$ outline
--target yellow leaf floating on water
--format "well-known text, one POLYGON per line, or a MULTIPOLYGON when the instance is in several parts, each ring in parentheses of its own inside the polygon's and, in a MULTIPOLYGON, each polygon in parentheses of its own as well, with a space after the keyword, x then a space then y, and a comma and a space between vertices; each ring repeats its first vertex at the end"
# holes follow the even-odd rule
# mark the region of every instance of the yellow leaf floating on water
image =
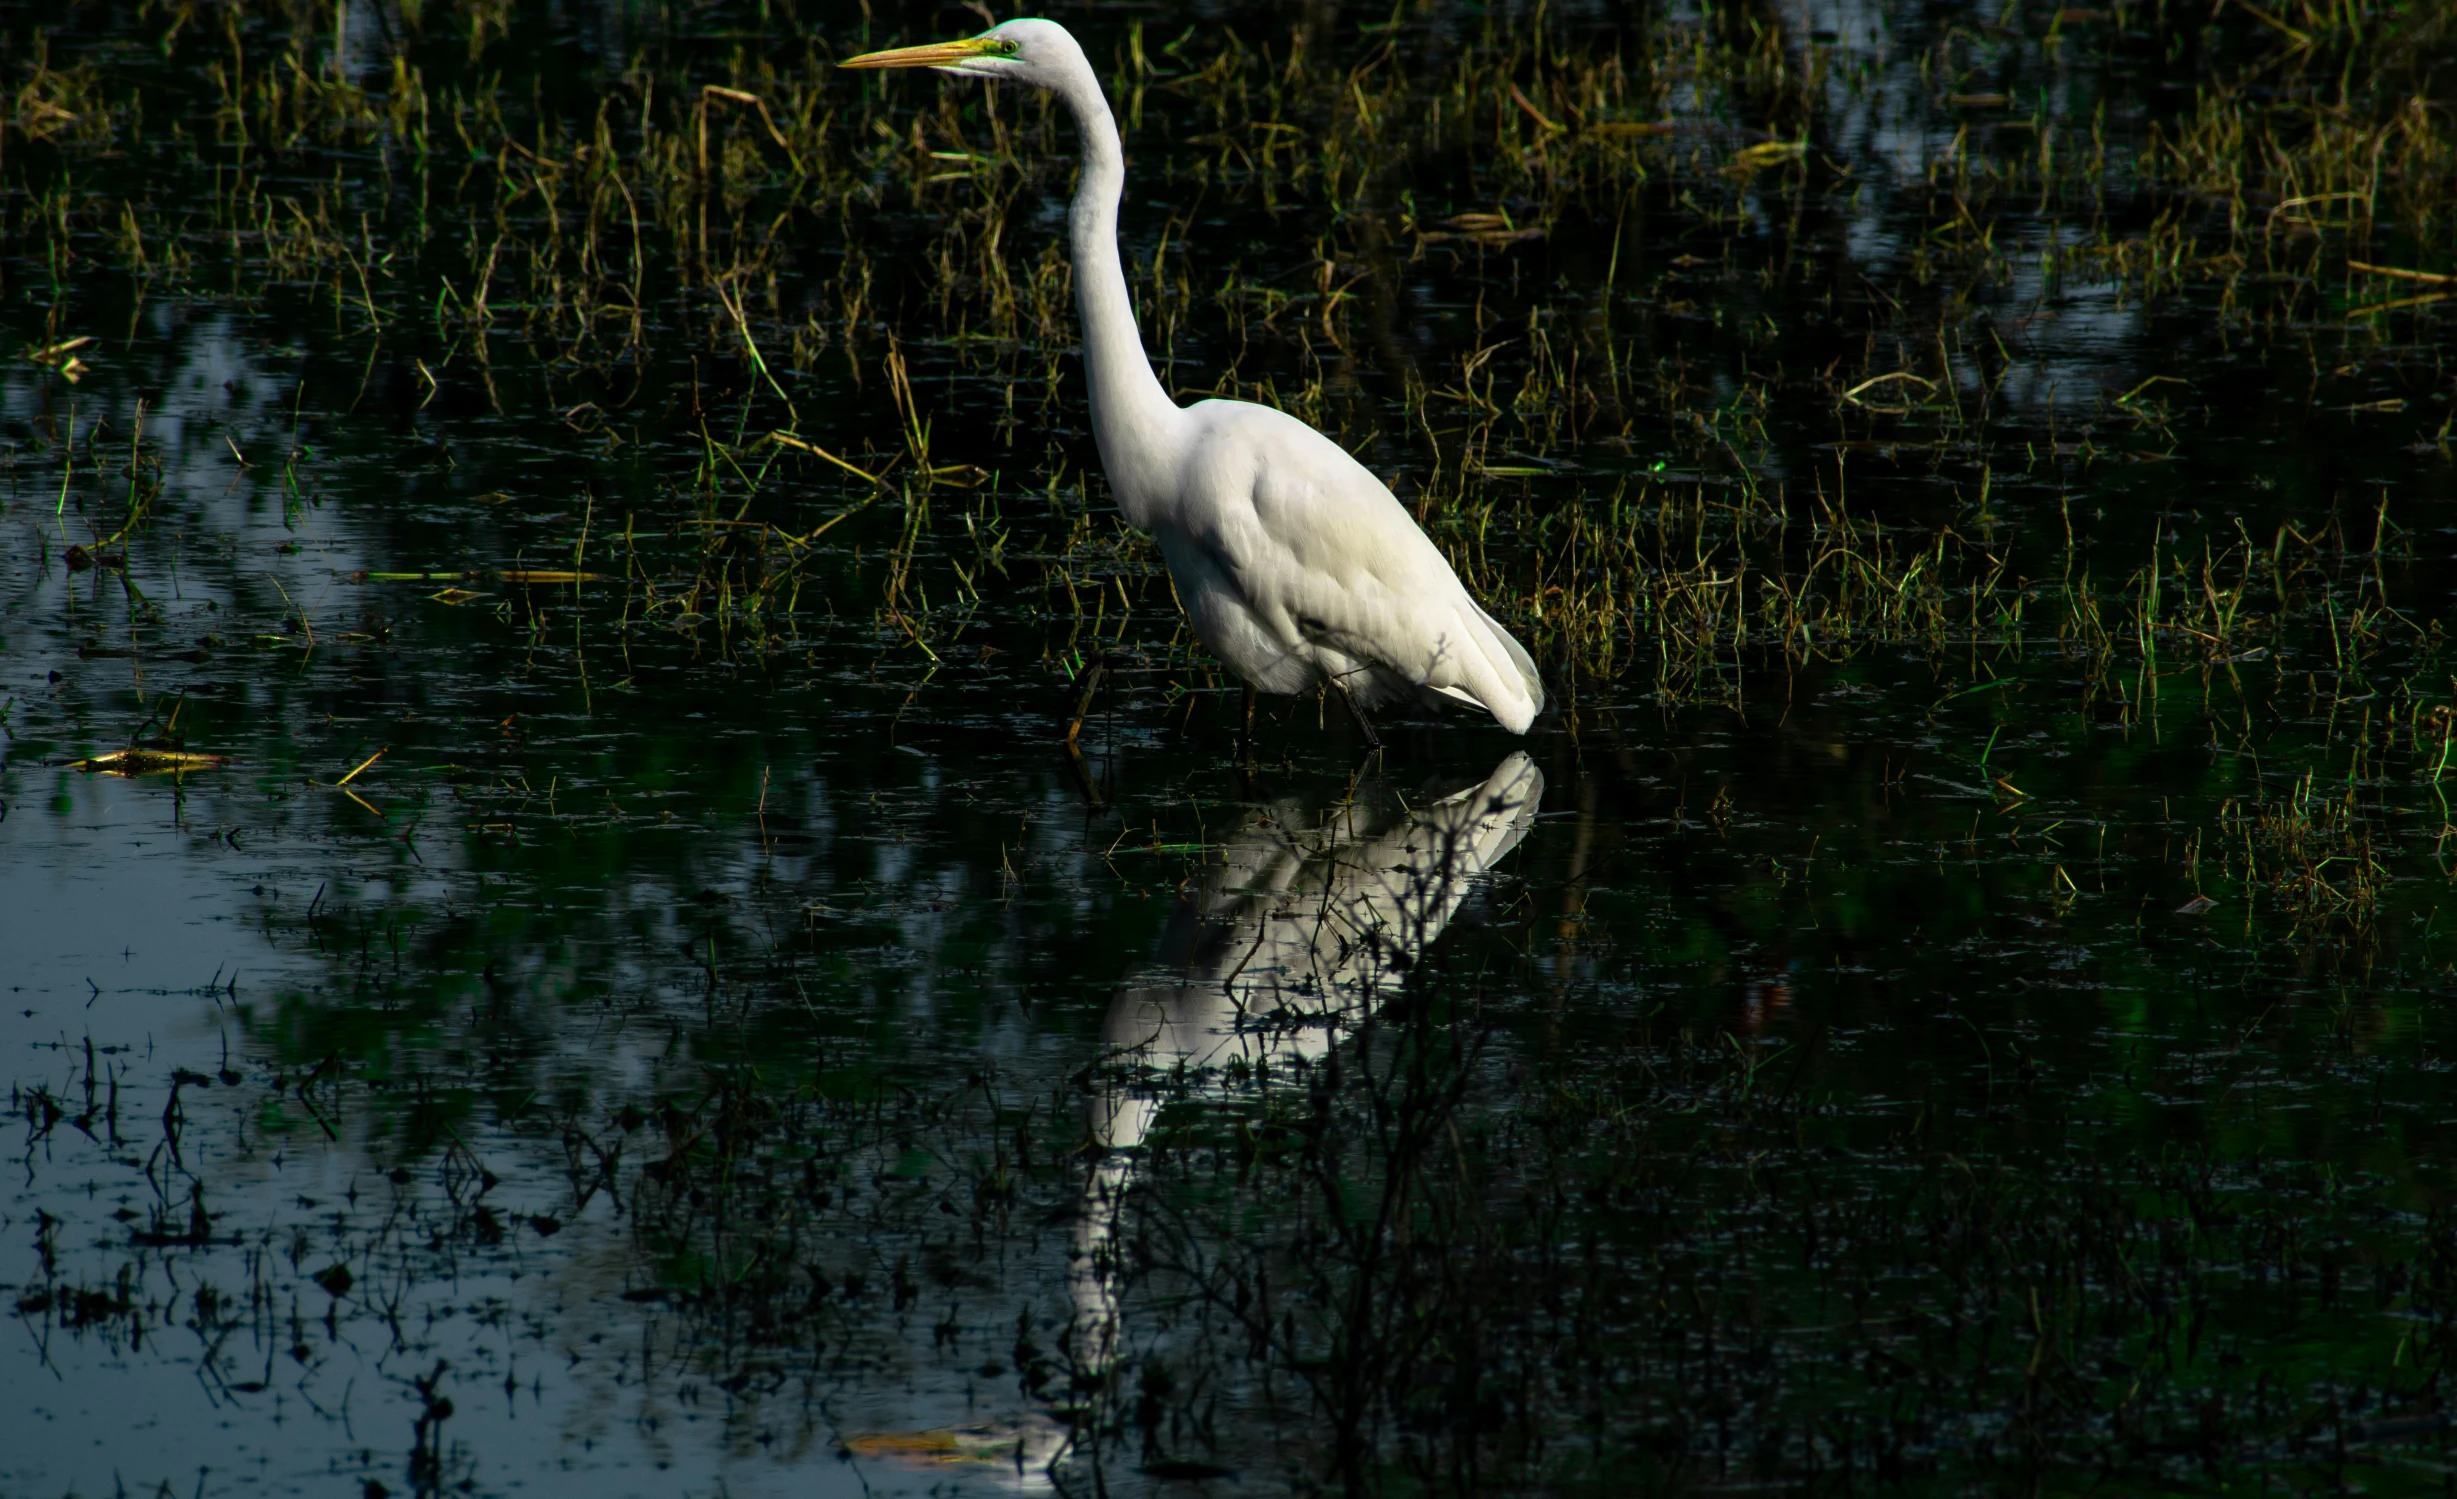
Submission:
POLYGON ((845 1449, 858 1456, 914 1464, 944 1464, 1013 1461, 1019 1439, 1028 1447, 1043 1445, 1030 1434, 1015 1427, 994 1425, 959 1429, 942 1428, 915 1432, 875 1433, 852 1436, 844 1440, 845 1449))
POLYGON ((1502 247, 1543 238, 1546 232, 1544 226, 1517 226, 1505 214, 1482 212, 1462 212, 1442 221, 1439 229, 1417 231, 1426 242, 1465 240, 1484 247, 1502 247))
POLYGON ((1806 150, 1806 142, 1767 141, 1751 145, 1736 153, 1733 164, 1735 168, 1745 171, 1753 171, 1802 157, 1806 150))
MULTIPOLYGON (((350 573, 350 582, 597 582, 597 573, 577 573, 569 568, 507 568, 496 574, 480 568, 472 573, 350 573)), ((456 586, 440 592, 430 592, 430 600, 441 600, 449 605, 462 605, 485 596, 456 586)))
POLYGON ((72 384, 77 383, 91 368, 75 351, 93 342, 92 335, 76 337, 39 347, 30 345, 24 349, 25 357, 33 363, 57 370, 72 384))
MULTIPOLYGON (((492 581, 517 584, 571 584, 597 581, 600 575, 594 572, 565 569, 512 569, 500 571, 362 571, 349 575, 352 582, 448 581, 471 582, 492 581)), ((443 593, 464 594, 464 590, 449 587, 443 593)), ((447 602, 464 602, 466 597, 443 600, 447 602)), ((465 594, 469 598, 483 595, 465 594)))
POLYGON ((42 346, 29 345, 25 349, 25 356, 32 362, 57 367, 77 350, 93 342, 92 335, 79 336, 42 346))
POLYGON ((88 773, 103 773, 129 777, 164 774, 177 774, 218 767, 227 763, 227 757, 181 751, 128 748, 73 762, 72 767, 88 773))
POLYGON ((433 600, 449 605, 458 605, 488 596, 484 594, 456 587, 449 587, 428 596, 433 600))
POLYGON ((867 1456, 903 1455, 908 1456, 952 1455, 959 1449, 953 1432, 944 1430, 910 1433, 891 1433, 860 1435, 847 1439, 845 1446, 858 1455, 867 1456))

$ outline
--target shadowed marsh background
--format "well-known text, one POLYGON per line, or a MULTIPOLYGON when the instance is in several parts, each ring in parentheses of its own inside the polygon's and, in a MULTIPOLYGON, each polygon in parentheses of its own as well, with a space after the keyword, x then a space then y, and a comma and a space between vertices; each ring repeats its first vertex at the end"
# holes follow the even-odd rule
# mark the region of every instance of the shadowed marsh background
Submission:
POLYGON ((2457 144, 2444 7, 2327 3, 1109 5, 1055 9, 1104 68, 1130 153, 1125 258, 1166 384, 1282 404, 1367 460, 1546 669, 1556 707, 1523 745, 1465 718, 1392 721, 1378 760, 1313 699, 1269 702, 1254 774, 1228 766, 1236 691, 1183 632, 1159 558, 1108 511, 1084 419, 1063 228, 1073 143, 1044 100, 949 79, 838 75, 831 58, 979 29, 967 9, 682 5, 0 3, 0 1041, 10 1088, 0 1220, 0 1492, 693 1493, 2282 1489, 2446 1492, 2457 1235, 2449 1210, 2452 813, 2457 144), (1092 652, 1121 668, 1074 762, 1056 742, 1065 686, 1092 652), (1216 992, 1232 1026, 1213 1046, 1135 1019, 1216 992))

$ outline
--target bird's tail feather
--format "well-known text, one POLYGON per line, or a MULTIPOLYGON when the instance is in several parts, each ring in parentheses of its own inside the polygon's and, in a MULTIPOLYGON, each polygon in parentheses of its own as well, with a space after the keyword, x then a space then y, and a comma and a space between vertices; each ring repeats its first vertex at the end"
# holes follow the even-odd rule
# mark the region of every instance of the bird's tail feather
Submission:
POLYGON ((1439 688, 1444 694, 1483 707, 1513 733, 1524 734, 1545 705, 1546 693, 1531 656, 1510 633, 1471 599, 1465 601, 1472 617, 1462 621, 1482 661, 1464 662, 1471 680, 1459 689, 1439 688))

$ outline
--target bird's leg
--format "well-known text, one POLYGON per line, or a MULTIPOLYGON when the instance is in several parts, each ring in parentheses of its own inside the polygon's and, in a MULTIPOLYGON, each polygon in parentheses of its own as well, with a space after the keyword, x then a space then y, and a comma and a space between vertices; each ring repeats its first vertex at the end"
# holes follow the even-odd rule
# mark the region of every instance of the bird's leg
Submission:
POLYGON ((1109 670, 1106 656, 1096 656, 1087 663, 1076 679, 1077 693, 1066 726, 1065 741, 1070 747, 1076 743, 1084 722, 1090 711, 1097 690, 1109 670))
POLYGON ((1240 764, 1251 764, 1253 760, 1253 737, 1257 695, 1255 687, 1249 682, 1244 684, 1242 694, 1242 709, 1237 744, 1237 759, 1240 764))
POLYGON ((1078 743, 1070 738, 1065 747, 1069 760, 1070 767, 1075 775, 1088 808, 1095 811, 1104 810, 1108 805, 1078 743))
POLYGON ((1088 806, 1096 811, 1108 805, 1086 760, 1078 738, 1103 680, 1111 671, 1104 653, 1090 658, 1076 679, 1077 690, 1067 724, 1064 746, 1088 806))
POLYGON ((1332 687, 1341 698, 1355 726, 1369 750, 1379 750, 1383 747, 1380 739, 1353 696, 1342 681, 1335 677, 1329 679, 1332 687))

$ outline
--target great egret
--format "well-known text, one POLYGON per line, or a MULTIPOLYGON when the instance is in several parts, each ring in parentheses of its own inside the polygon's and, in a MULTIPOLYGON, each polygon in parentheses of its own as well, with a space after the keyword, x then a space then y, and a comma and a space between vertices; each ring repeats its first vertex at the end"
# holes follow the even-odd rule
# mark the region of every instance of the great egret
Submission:
POLYGON ((1284 412, 1242 401, 1208 399, 1181 409, 1162 388, 1141 345, 1115 238, 1125 169, 1119 134, 1094 71, 1076 40, 1057 22, 1020 18, 968 39, 863 54, 840 65, 849 68, 921 68, 1032 84, 1056 94, 1072 112, 1081 137, 1081 169, 1069 221, 1094 435, 1117 503, 1128 523, 1155 536, 1196 635, 1246 683, 1245 718, 1250 733, 1254 690, 1293 695, 1325 682, 1344 697, 1369 745, 1377 742, 1361 710, 1396 700, 1453 701, 1483 708, 1511 733, 1524 734, 1544 704, 1544 690, 1528 652, 1472 599, 1444 558, 1386 486, 1337 444, 1284 412))

